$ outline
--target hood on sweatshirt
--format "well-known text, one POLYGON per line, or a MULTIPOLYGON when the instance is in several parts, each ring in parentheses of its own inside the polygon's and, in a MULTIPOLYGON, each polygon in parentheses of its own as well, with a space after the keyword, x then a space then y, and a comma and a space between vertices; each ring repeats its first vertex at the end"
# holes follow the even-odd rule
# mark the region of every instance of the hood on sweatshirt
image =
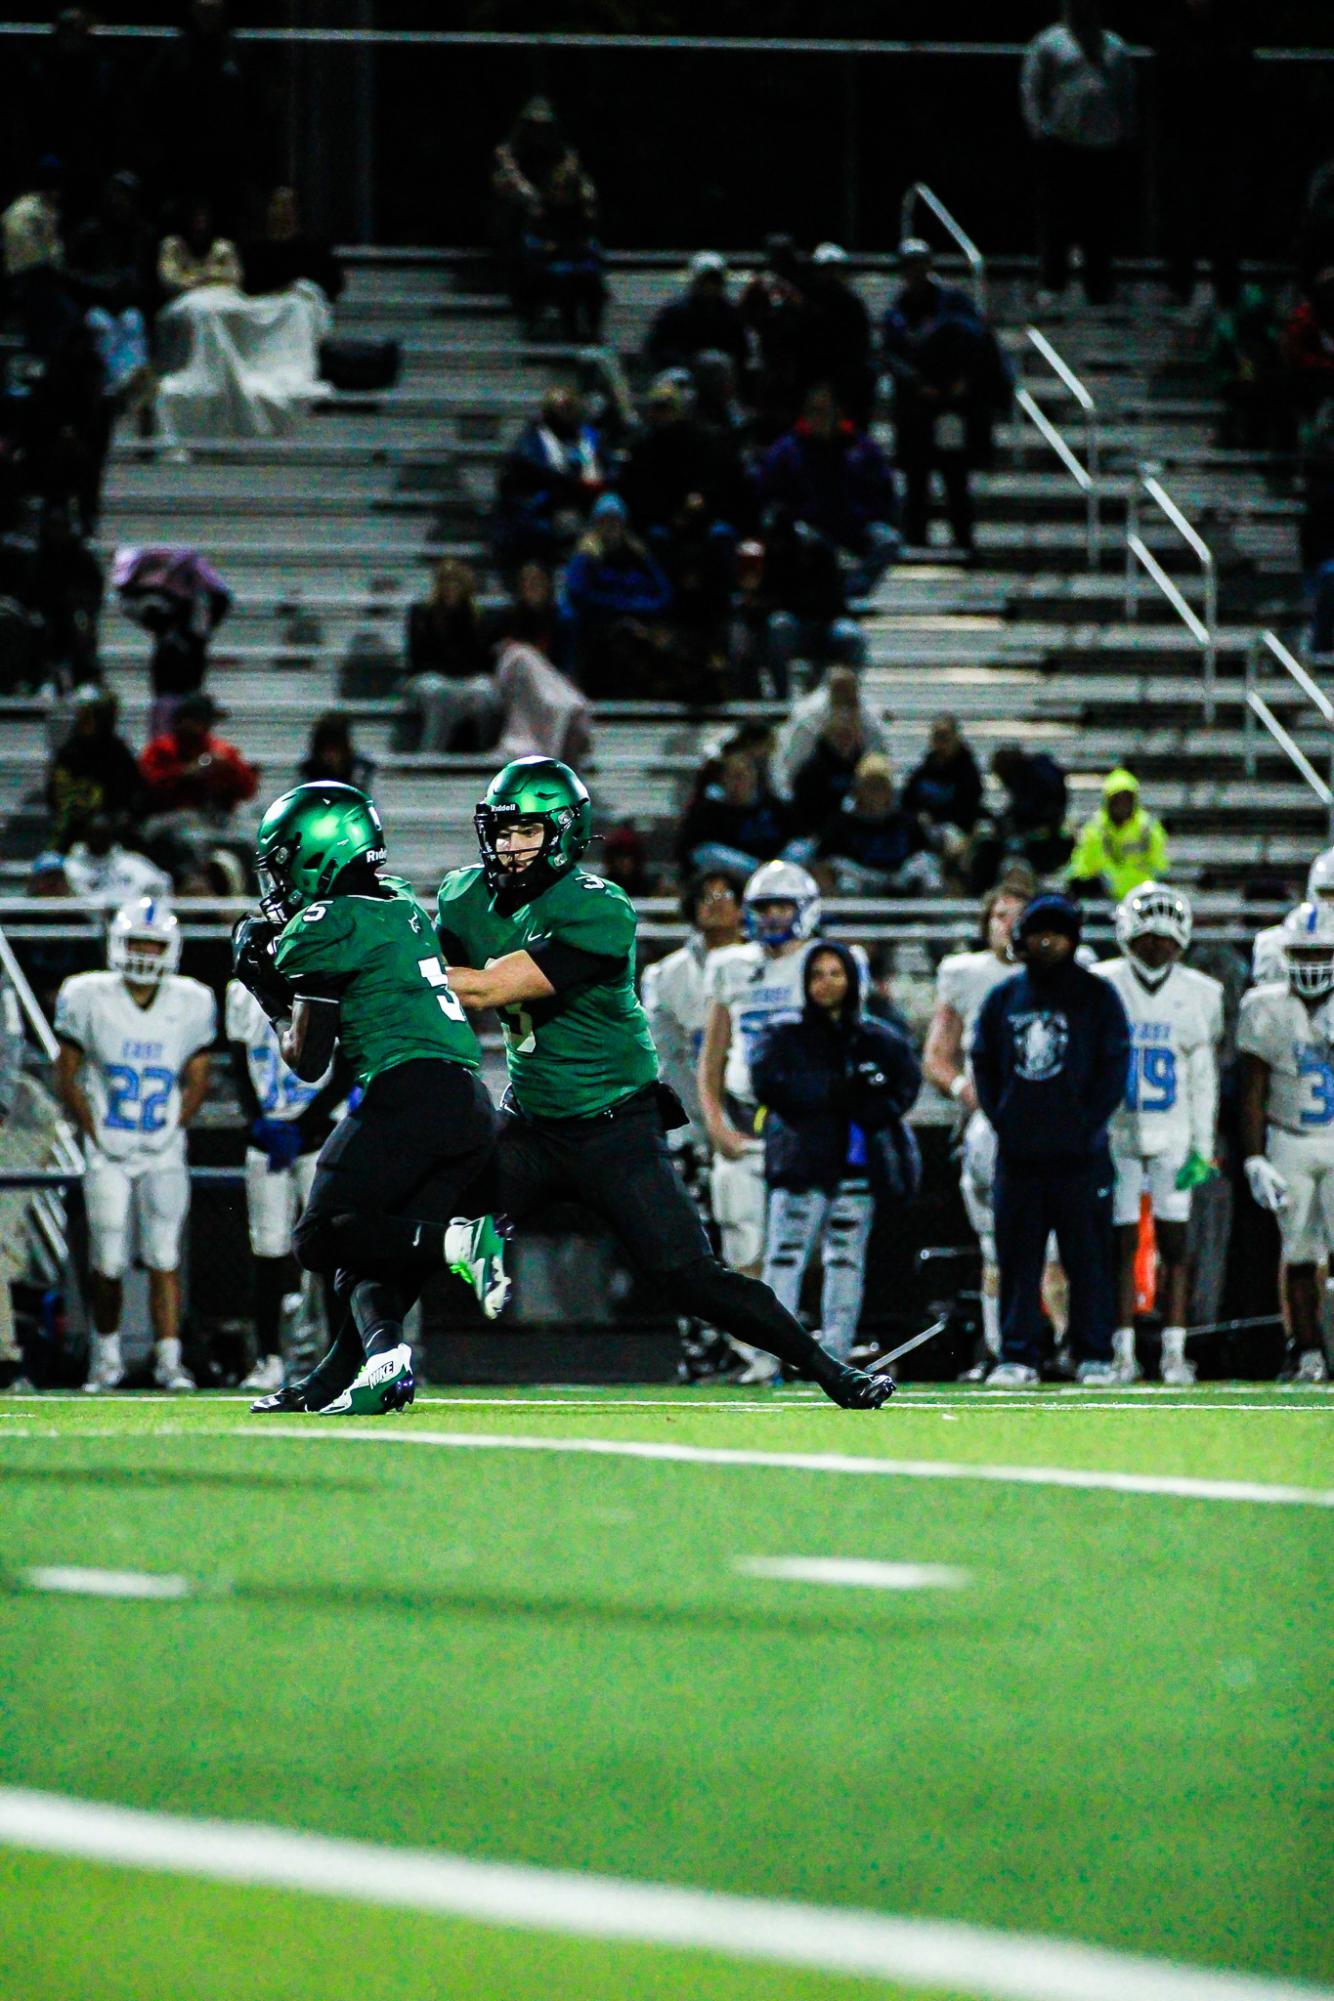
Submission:
POLYGON ((816 956, 823 952, 833 953, 843 965, 848 981, 848 994, 839 1018, 841 1025, 848 1025, 860 1018, 862 1008, 861 975, 857 960, 851 949, 845 945, 824 939, 815 939, 806 953, 803 970, 803 985, 806 1013, 830 1020, 828 1010, 817 1007, 810 997, 811 970, 816 956))

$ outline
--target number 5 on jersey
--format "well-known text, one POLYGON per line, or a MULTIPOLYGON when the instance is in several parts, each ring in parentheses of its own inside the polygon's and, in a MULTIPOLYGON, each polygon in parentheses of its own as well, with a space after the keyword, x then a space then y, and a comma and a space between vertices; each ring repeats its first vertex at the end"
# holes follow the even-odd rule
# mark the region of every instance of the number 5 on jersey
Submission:
POLYGON ((449 985, 446 968, 437 957, 426 957, 419 961, 419 971, 432 987, 439 990, 436 997, 443 1013, 450 1019, 459 1023, 465 1022, 466 1016, 463 1007, 449 985))

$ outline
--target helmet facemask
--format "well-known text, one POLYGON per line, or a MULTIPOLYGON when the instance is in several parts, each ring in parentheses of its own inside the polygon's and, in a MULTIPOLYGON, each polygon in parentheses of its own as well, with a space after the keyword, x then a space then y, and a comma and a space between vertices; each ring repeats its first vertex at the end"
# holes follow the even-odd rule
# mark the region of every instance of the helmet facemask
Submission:
POLYGON ((285 844, 275 848, 256 863, 260 894, 260 909, 270 922, 284 928, 302 907, 302 898, 291 882, 288 872, 291 859, 291 848, 285 844))
POLYGON ((565 842, 577 819, 577 809, 572 805, 541 812, 508 801, 493 805, 482 802, 473 814, 484 875, 490 891, 512 907, 533 900, 568 872, 578 857, 566 851, 565 842), (496 843, 507 829, 540 821, 543 831, 541 845, 518 854, 502 853, 496 843))
POLYGON ((108 964, 128 985, 156 989, 178 968, 181 951, 181 938, 174 914, 156 909, 153 899, 145 899, 137 906, 127 906, 113 917, 108 936, 108 964))
POLYGON ((1288 980, 1290 991, 1304 999, 1324 998, 1334 991, 1334 947, 1290 947, 1286 954, 1288 980), (1298 956, 1304 952, 1308 956, 1298 956))

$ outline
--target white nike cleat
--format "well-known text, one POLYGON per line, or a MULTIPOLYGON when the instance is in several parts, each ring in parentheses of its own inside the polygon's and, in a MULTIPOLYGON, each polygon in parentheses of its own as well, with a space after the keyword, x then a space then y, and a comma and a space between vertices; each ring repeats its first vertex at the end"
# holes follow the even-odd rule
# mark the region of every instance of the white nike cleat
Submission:
POLYGON ((368 1358, 349 1387, 329 1403, 320 1408, 318 1415, 379 1415, 405 1408, 413 1402, 415 1394, 411 1348, 404 1343, 368 1358))
POLYGON ((1080 1386, 1100 1389, 1119 1387, 1124 1380, 1114 1362, 1105 1360, 1085 1360, 1078 1365, 1075 1380, 1080 1386))
POLYGON ((260 1356, 246 1377, 239 1386, 241 1391, 258 1395, 272 1394, 282 1387, 284 1376, 284 1364, 279 1355, 260 1356))
POLYGON ((93 1335, 91 1342, 88 1374, 82 1387, 86 1393, 96 1393, 118 1389, 124 1381, 124 1370, 119 1339, 117 1335, 105 1336, 93 1335))
POLYGON ((153 1381, 158 1388, 174 1392, 194 1392, 197 1388, 196 1380, 181 1362, 180 1343, 178 1339, 170 1339, 156 1343, 153 1381))
POLYGON ((989 1389, 1009 1390, 1024 1389, 1041 1385, 1038 1371, 1030 1365, 1001 1361, 992 1369, 986 1379, 985 1386, 989 1389))
POLYGON ((508 1297, 511 1283, 504 1266, 505 1240, 491 1215, 485 1215, 474 1220, 455 1218, 445 1230, 445 1257, 452 1271, 473 1290, 485 1317, 494 1320, 500 1315, 508 1297))

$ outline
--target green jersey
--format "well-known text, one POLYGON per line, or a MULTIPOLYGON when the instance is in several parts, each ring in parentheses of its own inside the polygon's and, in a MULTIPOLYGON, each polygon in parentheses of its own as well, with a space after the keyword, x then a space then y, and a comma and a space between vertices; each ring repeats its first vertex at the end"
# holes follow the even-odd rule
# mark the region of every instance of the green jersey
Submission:
POLYGON ((498 910, 480 867, 451 871, 438 894, 437 929, 447 960, 479 969, 502 957, 552 941, 616 963, 603 978, 569 987, 551 997, 501 1009, 508 1070, 516 1102, 525 1114, 541 1120, 590 1117, 656 1080, 659 1066, 649 1028, 635 992, 635 911, 621 888, 577 869, 508 915, 498 910))
POLYGON ((458 999, 448 985, 446 968, 428 917, 405 882, 386 877, 387 897, 343 895, 309 905, 288 923, 278 941, 274 960, 280 973, 316 994, 324 980, 340 1005, 339 1036, 345 1056, 363 1088, 384 1071, 419 1057, 448 1061, 476 1071, 480 1061, 477 1042, 458 999))

